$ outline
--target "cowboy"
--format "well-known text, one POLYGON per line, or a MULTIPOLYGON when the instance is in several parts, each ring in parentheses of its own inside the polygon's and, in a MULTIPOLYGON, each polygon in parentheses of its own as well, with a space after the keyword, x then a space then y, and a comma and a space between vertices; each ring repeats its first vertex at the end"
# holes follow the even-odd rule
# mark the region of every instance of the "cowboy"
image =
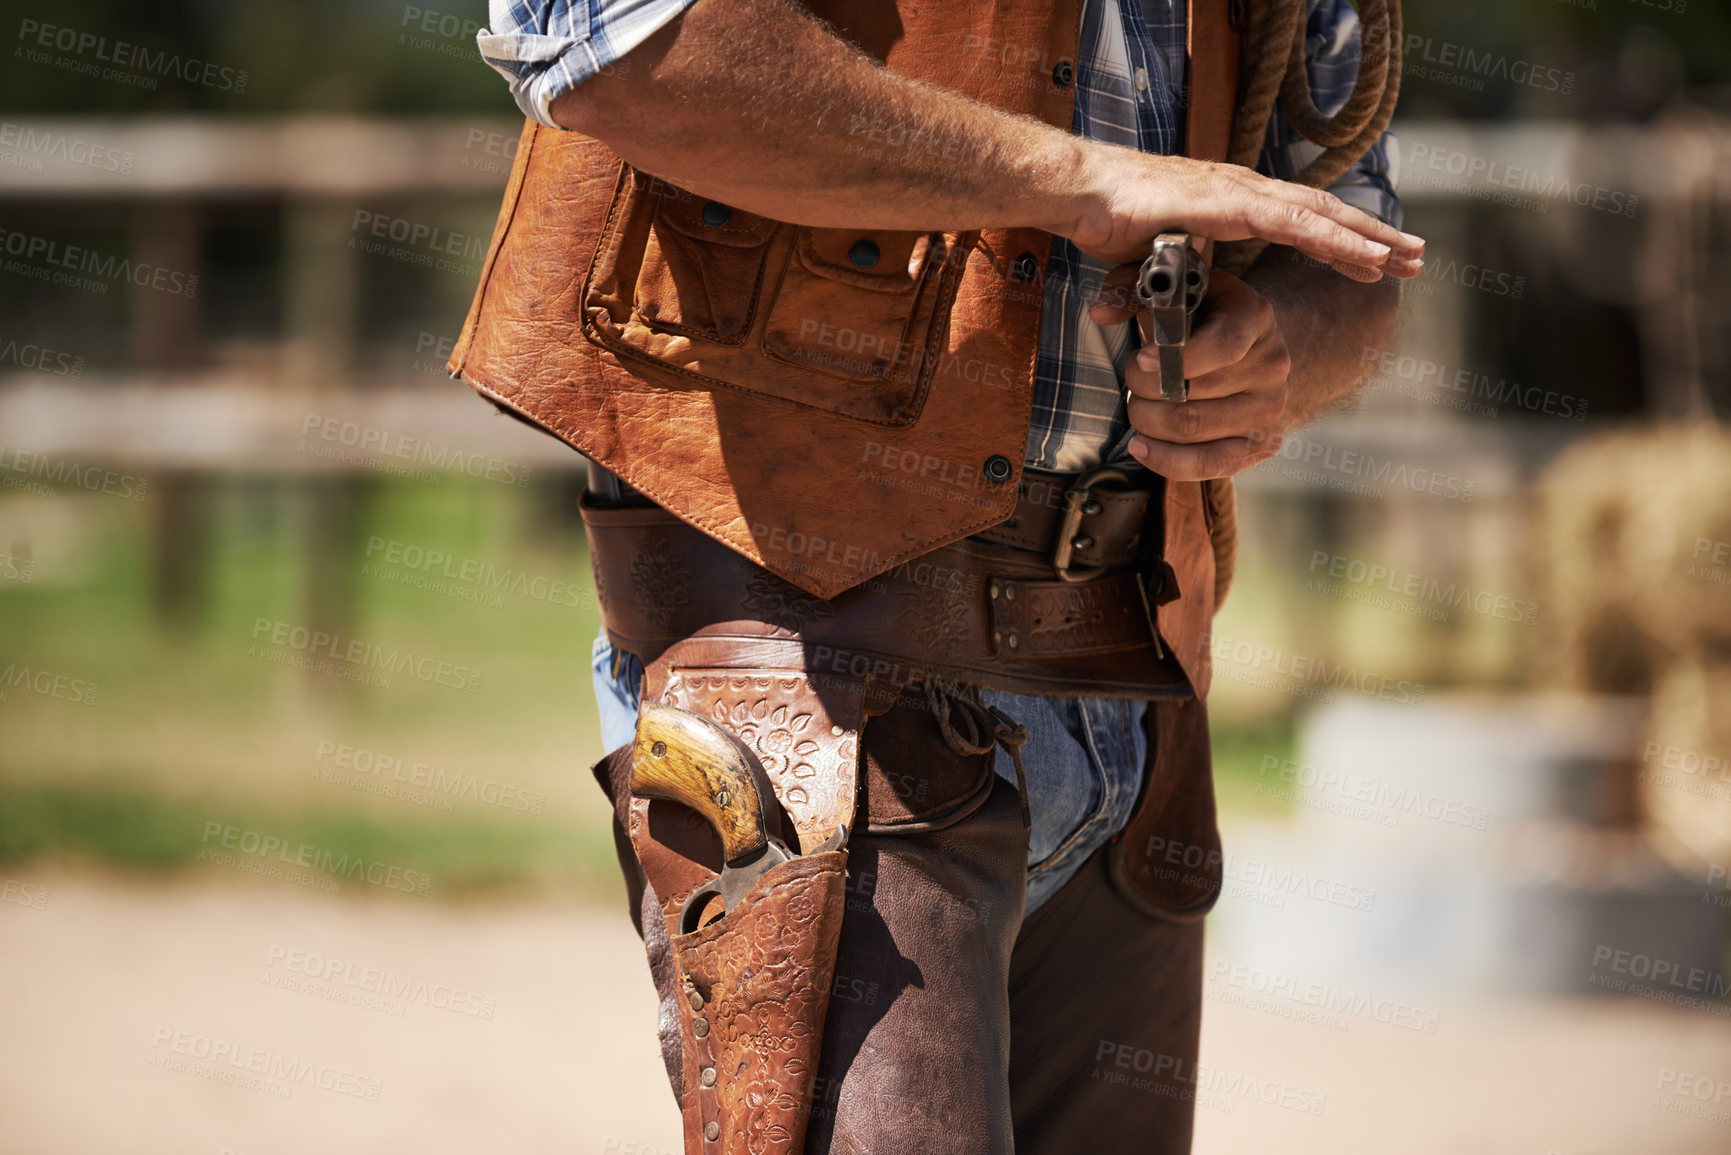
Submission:
POLYGON ((1221 886, 1206 715, 1210 619, 1231 573, 1233 508, 1228 484, 1362 380, 1359 349, 1386 346, 1403 279, 1420 271, 1423 241, 1402 232, 1387 125, 1399 76, 1399 6, 1370 0, 1348 0, 1007 0, 981 5, 922 0, 496 0, 478 45, 529 116, 487 264, 450 369, 500 407, 563 439, 590 459, 584 510, 604 627, 593 660, 621 864, 661 1000, 660 1037, 690 1152, 1187 1152, 1197 1084, 1203 918, 1221 886), (643 784, 680 743, 663 706, 718 723, 739 744, 738 787, 708 779, 686 807, 643 784), (1187 334, 1157 335, 1131 286, 1161 242, 1203 298, 1187 334), (740 791, 763 804, 740 826, 740 791))

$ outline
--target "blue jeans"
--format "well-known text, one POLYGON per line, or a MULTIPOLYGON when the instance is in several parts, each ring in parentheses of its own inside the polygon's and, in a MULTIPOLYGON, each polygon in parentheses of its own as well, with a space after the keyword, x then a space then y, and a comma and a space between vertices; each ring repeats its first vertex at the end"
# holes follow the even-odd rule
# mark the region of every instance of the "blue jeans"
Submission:
MULTIPOLYGON (((1141 785, 1147 744, 1142 725, 1147 702, 1087 697, 1048 697, 982 690, 982 700, 1027 727, 1028 739, 1022 750, 1032 820, 1028 856, 1028 883, 1025 913, 1031 913, 1066 883, 1090 856, 1128 823, 1141 785)), ((642 678, 642 666, 631 654, 622 655, 617 679, 612 674, 616 651, 603 632, 594 642, 592 669, 604 745, 610 751, 632 739, 642 678)), ((1015 783, 1014 764, 1001 747, 996 754, 996 773, 1015 783)))

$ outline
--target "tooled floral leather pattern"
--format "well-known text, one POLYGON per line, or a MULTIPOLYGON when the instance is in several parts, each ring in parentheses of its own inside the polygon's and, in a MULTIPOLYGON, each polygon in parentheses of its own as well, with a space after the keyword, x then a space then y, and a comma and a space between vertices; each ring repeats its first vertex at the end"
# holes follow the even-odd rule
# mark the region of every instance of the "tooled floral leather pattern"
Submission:
POLYGON ((833 977, 843 909, 844 850, 790 860, 770 870, 727 916, 693 933, 672 938, 681 1025, 684 1083, 682 1102, 687 1152, 715 1152, 721 1155, 796 1155, 803 1147, 822 1032, 833 977), (716 1139, 706 1137, 709 1126, 716 1126, 716 1139), (694 1010, 692 993, 701 1001, 694 1010))
POLYGON ((857 740, 861 687, 858 683, 827 685, 821 697, 804 673, 791 671, 676 669, 670 673, 662 700, 714 719, 739 737, 760 759, 781 803, 796 827, 800 850, 807 851, 833 833, 838 824, 852 824, 857 784, 858 745, 857 740))
POLYGON ((677 554, 666 540, 650 540, 633 559, 631 597, 633 605, 653 622, 666 629, 677 613, 690 602, 688 587, 691 574, 680 562, 677 554))
POLYGON ((816 597, 766 571, 752 577, 747 585, 747 596, 741 607, 788 635, 797 635, 813 618, 830 618, 834 612, 828 601, 816 597))
POLYGON ((967 594, 916 583, 901 590, 902 605, 896 620, 905 628, 925 633, 930 637, 932 646, 941 650, 949 648, 961 642, 971 630, 967 594))
POLYGON ((591 552, 591 567, 597 607, 604 617, 611 604, 609 589, 604 570, 595 556, 591 552))

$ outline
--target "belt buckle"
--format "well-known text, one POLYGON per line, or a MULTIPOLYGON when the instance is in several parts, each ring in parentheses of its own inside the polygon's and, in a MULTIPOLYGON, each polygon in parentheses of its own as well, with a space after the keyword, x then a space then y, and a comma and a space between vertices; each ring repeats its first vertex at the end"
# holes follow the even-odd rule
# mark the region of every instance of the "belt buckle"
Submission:
POLYGON ((1051 563, 1057 577, 1064 582, 1080 582, 1093 579, 1105 571, 1105 566, 1072 567, 1070 563, 1076 548, 1075 539, 1084 515, 1101 512, 1099 508, 1087 509, 1093 486, 1112 480, 1127 485, 1131 480, 1125 471, 1116 467, 1104 466, 1095 469, 1083 477, 1066 492, 1066 506, 1051 559, 1051 563))

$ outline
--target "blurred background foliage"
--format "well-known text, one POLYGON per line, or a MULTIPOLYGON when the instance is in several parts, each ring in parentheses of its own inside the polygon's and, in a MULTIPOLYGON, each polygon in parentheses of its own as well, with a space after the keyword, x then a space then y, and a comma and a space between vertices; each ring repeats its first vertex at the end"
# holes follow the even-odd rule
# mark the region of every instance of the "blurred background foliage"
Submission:
MULTIPOLYGON (((244 4, 183 0, 144 6, 113 0, 60 0, 53 4, 20 2, 11 6, 14 29, 22 18, 92 31, 154 49, 169 48, 251 74, 244 94, 168 85, 153 93, 117 86, 93 86, 80 77, 18 67, 0 72, 0 107, 30 113, 222 112, 249 115, 297 113, 496 114, 510 109, 497 78, 470 56, 474 28, 486 24, 485 4, 450 0, 411 6, 387 0, 251 0, 244 4), (458 34, 424 31, 442 25, 458 34)), ((1509 118, 1561 115, 1588 120, 1645 119, 1689 88, 1698 100, 1731 81, 1731 11, 1714 0, 1516 0, 1467 4, 1426 1, 1405 4, 1406 34, 1488 50, 1573 72, 1579 77, 1580 99, 1565 101, 1513 82, 1487 84, 1483 92, 1440 85, 1410 84, 1400 107, 1403 117, 1509 118)))

